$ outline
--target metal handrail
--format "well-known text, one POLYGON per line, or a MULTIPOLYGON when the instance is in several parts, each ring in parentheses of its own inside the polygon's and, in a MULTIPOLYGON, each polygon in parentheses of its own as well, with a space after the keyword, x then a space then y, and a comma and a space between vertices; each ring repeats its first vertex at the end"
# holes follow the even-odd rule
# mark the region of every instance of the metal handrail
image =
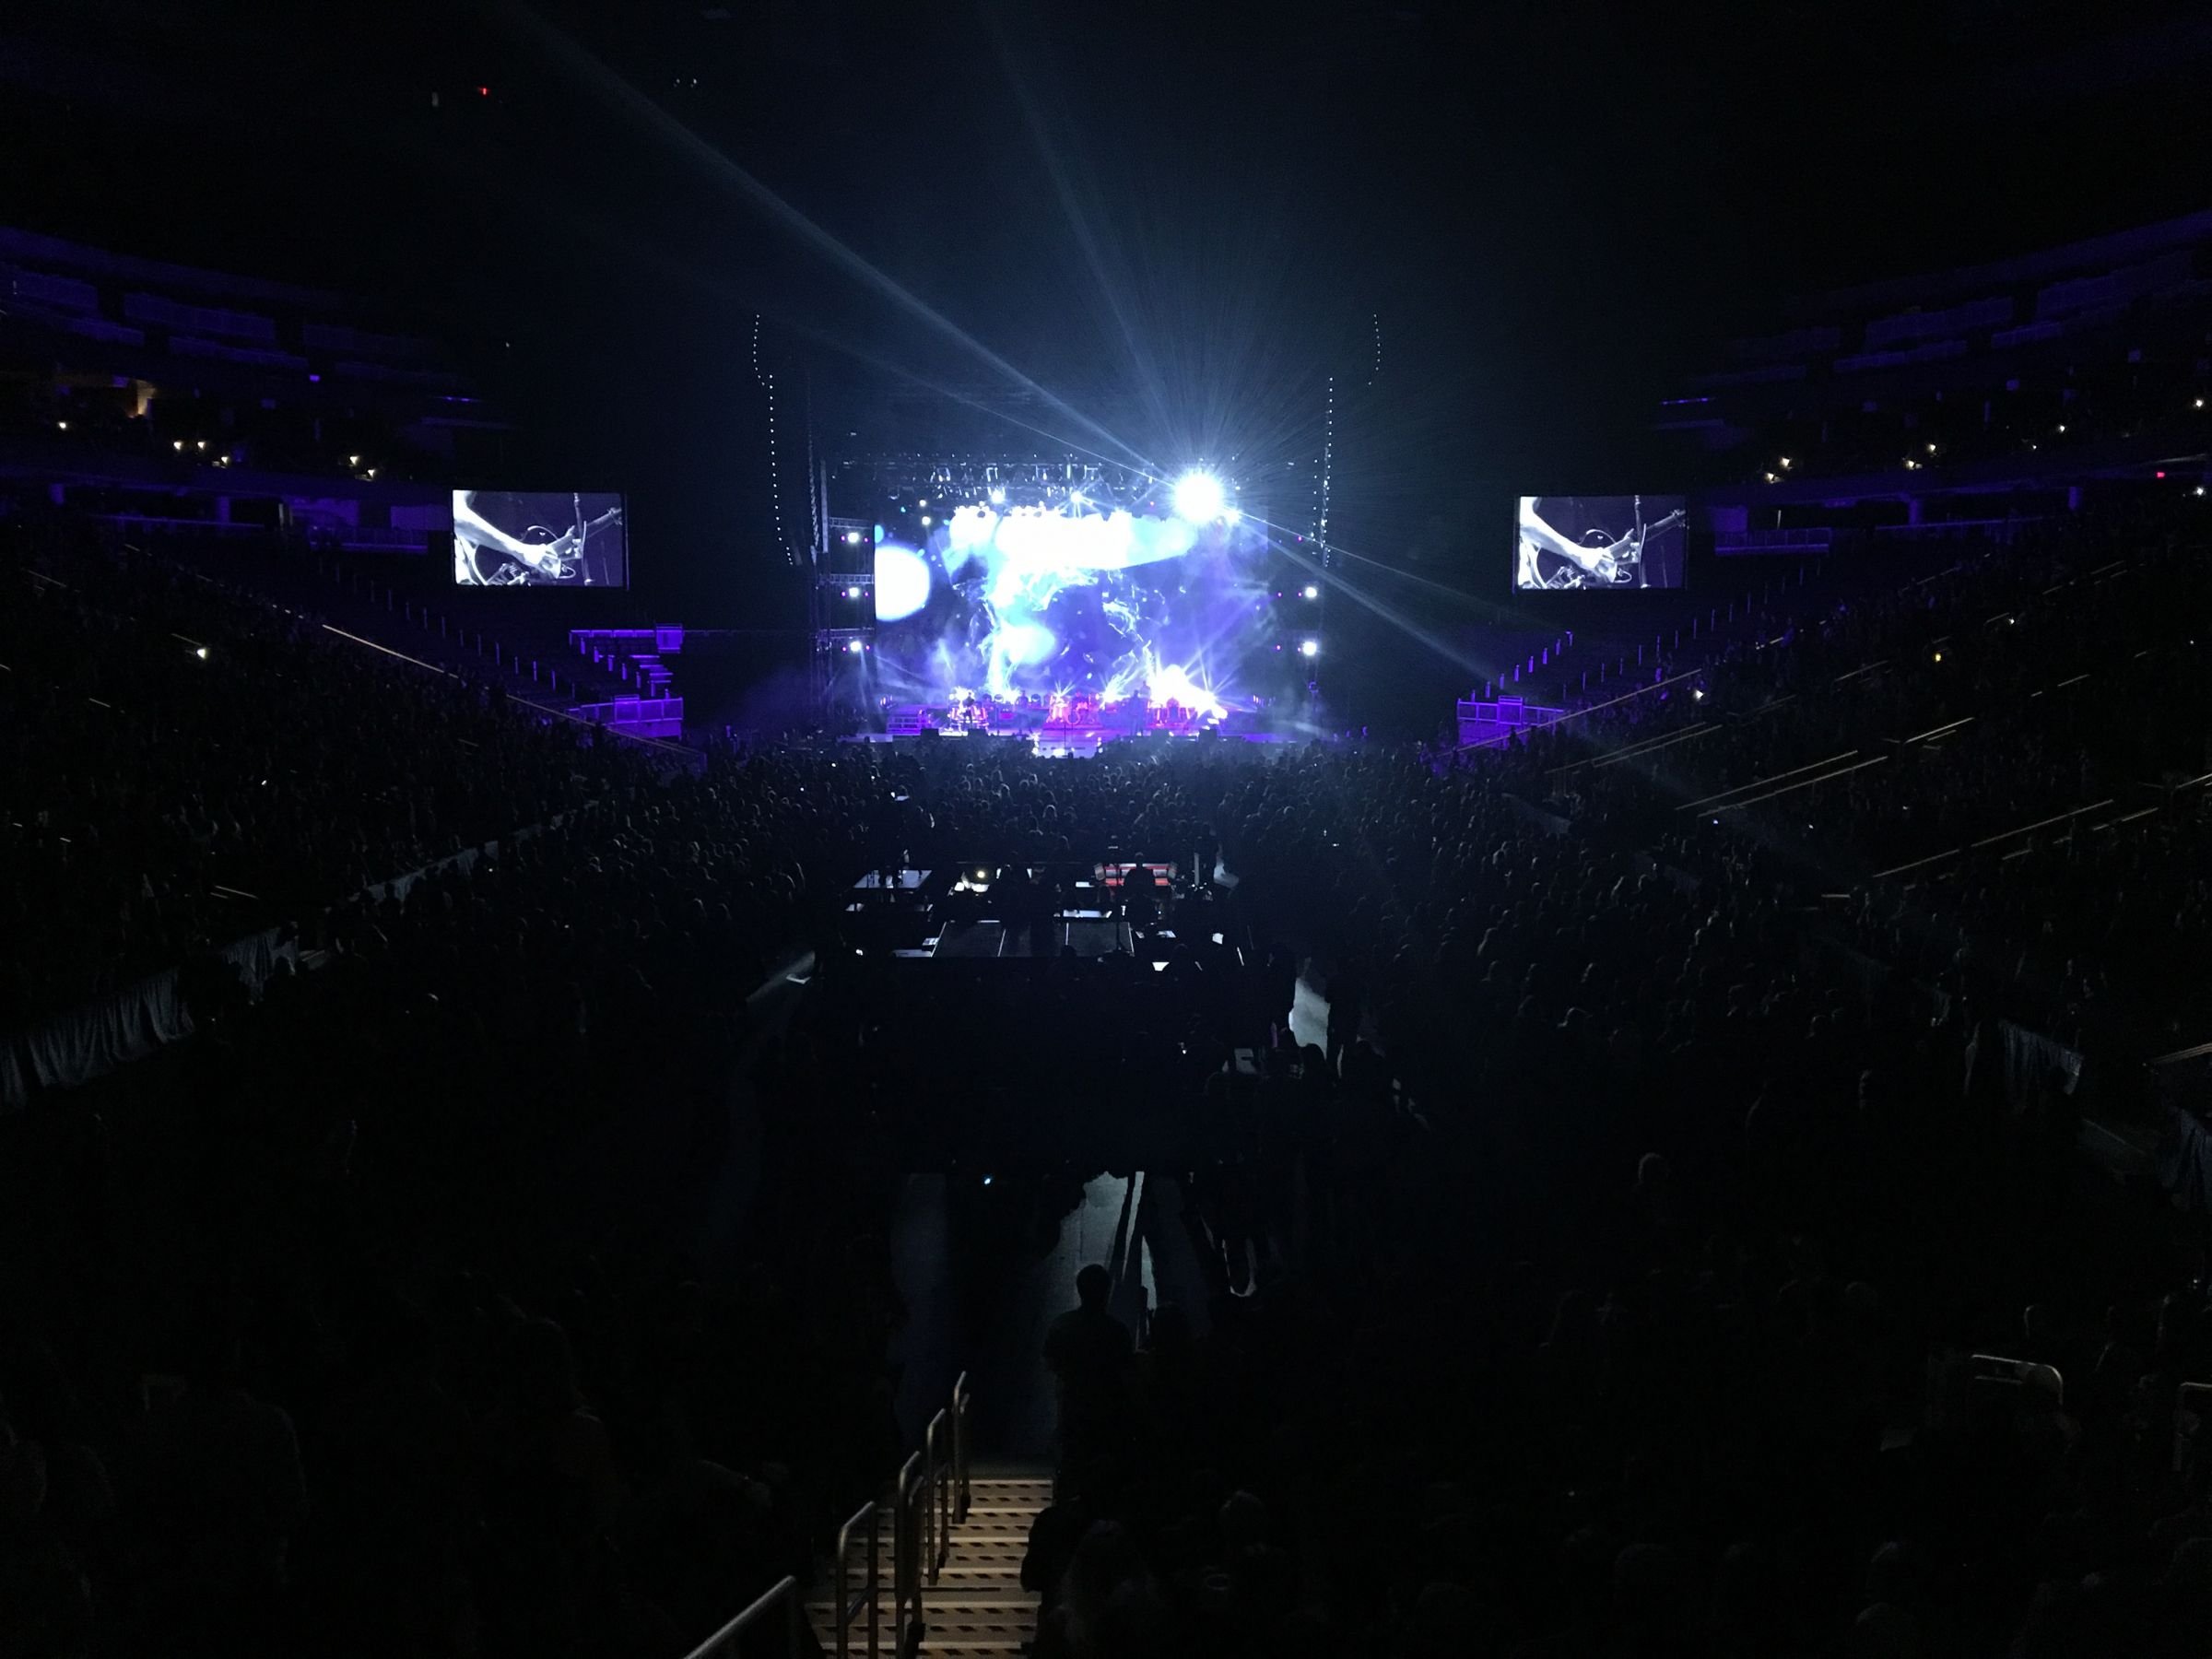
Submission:
POLYGON ((800 1659, 800 1593, 797 1579, 786 1576, 687 1655, 687 1659, 709 1659, 730 1651, 739 1635, 764 1622, 781 1600, 785 1609, 786 1641, 789 1659, 800 1659))
MULTIPOLYGON (((893 1486, 893 1652, 903 1656, 919 1639, 924 1623, 924 1584, 935 1585, 949 1557, 951 1530, 970 1511, 969 1383, 965 1371, 956 1381, 948 1406, 936 1412, 925 1428, 923 1449, 905 1459, 893 1486)), ((851 1659, 848 1632, 860 1611, 860 1597, 849 1594, 846 1561, 855 1528, 867 1526, 870 1561, 865 1594, 868 1608, 868 1659, 877 1652, 878 1503, 856 1512, 839 1531, 836 1575, 837 1659, 851 1659)))
POLYGON ((963 1524, 969 1516, 971 1504, 970 1452, 968 1418, 971 1399, 968 1374, 963 1371, 957 1379, 953 1390, 952 1411, 954 1505, 953 1521, 963 1524))
POLYGON ((919 1453, 910 1454, 897 1479, 894 1516, 895 1652, 903 1656, 908 1651, 908 1630, 921 1623, 921 1552, 918 1536, 921 1518, 916 1500, 926 1494, 926 1475, 922 1472, 923 1455, 919 1453))
POLYGON ((949 1441, 949 1408, 938 1410, 925 1429, 924 1452, 928 1471, 928 1537, 924 1559, 929 1583, 936 1584, 944 1561, 948 1558, 951 1524, 951 1482, 940 1445, 949 1441))
POLYGON ((867 1562, 862 1596, 865 1601, 868 1659, 875 1659, 879 1643, 879 1503, 873 1499, 841 1525, 837 1541, 835 1640, 837 1659, 849 1659, 850 1629, 859 1614, 861 1599, 848 1594, 849 1555, 854 1529, 865 1524, 867 1562))

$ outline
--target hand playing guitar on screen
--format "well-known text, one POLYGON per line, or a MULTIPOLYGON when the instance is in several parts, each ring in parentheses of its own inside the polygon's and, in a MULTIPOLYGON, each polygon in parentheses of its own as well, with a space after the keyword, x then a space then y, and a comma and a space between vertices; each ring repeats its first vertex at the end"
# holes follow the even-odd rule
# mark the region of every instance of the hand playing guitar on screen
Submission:
POLYGON ((529 533, 533 537, 542 535, 551 539, 534 545, 529 551, 516 555, 553 580, 565 580, 574 573, 572 561, 580 556, 588 535, 612 524, 621 523, 622 508, 618 503, 587 524, 580 522, 558 535, 541 526, 532 525, 529 533))
POLYGON ((1516 585, 1524 589, 1624 585, 1635 580, 1648 538, 1682 522, 1687 514, 1680 509, 1652 524, 1641 524, 1616 539, 1598 528, 1586 531, 1578 542, 1542 518, 1535 503, 1543 498, 1522 498, 1520 518, 1520 558, 1516 585), (1537 556, 1547 554, 1563 562, 1546 576, 1537 556))
POLYGON ((475 585, 513 585, 527 582, 533 575, 551 582, 570 580, 590 533, 622 520, 619 502, 588 524, 582 519, 579 501, 577 521, 559 534, 543 525, 531 524, 522 536, 512 535, 484 518, 475 508, 473 491, 455 495, 454 509, 457 579, 475 585))
POLYGON ((1609 544, 1589 545, 1569 550, 1566 555, 1600 583, 1613 584, 1618 582, 1641 559, 1644 532, 1637 529, 1609 544))

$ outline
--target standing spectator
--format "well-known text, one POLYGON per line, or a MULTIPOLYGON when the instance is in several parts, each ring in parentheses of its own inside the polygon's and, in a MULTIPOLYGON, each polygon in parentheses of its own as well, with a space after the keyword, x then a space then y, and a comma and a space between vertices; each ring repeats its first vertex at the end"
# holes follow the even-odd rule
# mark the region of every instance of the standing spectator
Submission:
POLYGON ((1092 1263, 1077 1275, 1077 1307, 1058 1316, 1049 1328, 1043 1348, 1044 1360, 1055 1378, 1058 1407, 1059 1485, 1078 1493, 1098 1481, 1100 1462, 1111 1456, 1124 1426, 1126 1373, 1135 1349, 1131 1330, 1107 1310, 1112 1280, 1106 1267, 1092 1263))

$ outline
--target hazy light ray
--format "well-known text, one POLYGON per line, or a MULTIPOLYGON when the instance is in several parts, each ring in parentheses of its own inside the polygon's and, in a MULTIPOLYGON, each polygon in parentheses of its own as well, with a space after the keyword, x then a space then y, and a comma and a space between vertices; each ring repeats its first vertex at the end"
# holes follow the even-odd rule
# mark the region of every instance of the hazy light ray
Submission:
MULTIPOLYGON (((1510 607, 1368 556, 1360 555, 1332 540, 1329 552, 1382 570, 1390 575, 1458 600, 1498 619, 1515 620, 1510 607)), ((1248 514, 1248 521, 1263 528, 1282 552, 1317 575, 1326 575, 1334 585, 1348 585, 1341 572, 1325 570, 1312 554, 1295 544, 1278 539, 1296 534, 1286 527, 1248 514)))
MULTIPOLYGON (((711 300, 734 303, 746 312, 766 315, 787 332, 921 389, 971 407, 1069 451, 1100 463, 1126 464, 1061 431, 1038 425, 947 385, 941 385, 920 373, 763 304, 734 286, 661 249, 640 242, 632 233, 582 210, 572 198, 542 190, 535 193, 540 209, 632 265, 646 265, 677 281, 688 284, 711 300)), ((472 159, 458 160, 408 141, 404 147, 426 163, 441 163, 463 175, 469 187, 486 191, 512 188, 472 159)))
POLYGON ((1105 260, 1058 148, 1053 144, 1027 80, 1013 63, 1003 32, 994 23, 991 29, 994 43, 1068 223, 1078 242, 1099 290, 1121 333, 1145 395, 1151 407, 1156 431, 1164 435, 1170 425, 1165 389, 1155 363, 1132 322, 1115 285, 1106 270, 1105 260))
POLYGON ((501 9, 555 59, 585 82, 605 101, 664 137, 776 223, 850 276, 967 351, 1016 385, 1031 394, 1139 465, 1150 465, 1135 450, 1038 383, 804 214, 521 1, 504 0, 501 9))
MULTIPOLYGON (((1477 678, 1497 677, 1495 668, 1488 668, 1421 626, 1409 616, 1379 598, 1364 592, 1359 584, 1344 580, 1339 573, 1335 580, 1336 590, 1477 678)), ((1294 563, 1318 572, 1323 570, 1317 560, 1272 534, 1273 527, 1268 525, 1270 546, 1294 563)))

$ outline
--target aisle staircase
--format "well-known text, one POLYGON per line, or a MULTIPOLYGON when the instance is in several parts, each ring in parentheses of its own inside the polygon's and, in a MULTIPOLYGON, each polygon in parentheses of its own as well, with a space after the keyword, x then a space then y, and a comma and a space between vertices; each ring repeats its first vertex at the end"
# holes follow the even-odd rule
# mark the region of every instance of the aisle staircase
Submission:
POLYGON ((1050 1470, 1008 1466, 971 1474, 968 1518, 955 1528, 935 1583, 924 1590, 923 1604, 925 1633, 921 1651, 925 1654, 948 1656, 1020 1655, 1036 1635, 1037 1596, 1020 1585, 1020 1569, 1032 1521, 1052 1500, 1050 1470))
POLYGON ((964 1374, 955 1385, 950 1404, 928 1424, 924 1447, 902 1466, 889 1497, 863 1505, 841 1527, 818 1597, 806 1606, 806 1615, 823 1653, 840 1659, 921 1653, 959 1659, 1022 1654, 1034 1637, 1038 1602, 1019 1583, 1031 1522, 1052 1500, 1050 1469, 1023 1465, 971 1469, 967 1444, 969 1395, 964 1374))

